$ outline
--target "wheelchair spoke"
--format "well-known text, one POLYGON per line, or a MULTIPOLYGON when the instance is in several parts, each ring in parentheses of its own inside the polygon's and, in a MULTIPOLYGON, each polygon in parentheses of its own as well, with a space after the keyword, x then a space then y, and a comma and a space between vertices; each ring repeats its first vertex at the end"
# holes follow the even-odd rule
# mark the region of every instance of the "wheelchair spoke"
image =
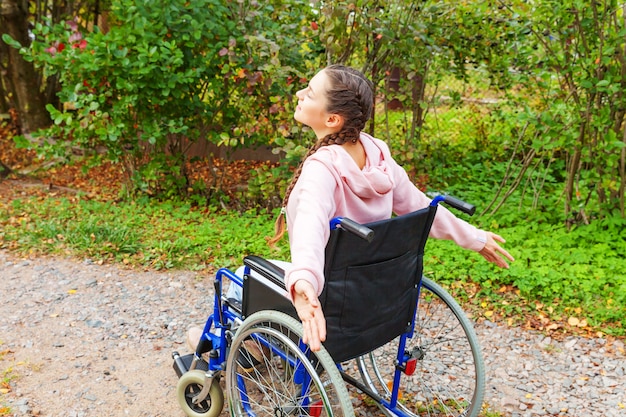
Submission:
POLYGON ((339 416, 353 415, 348 393, 335 365, 325 351, 311 353, 305 345, 299 346, 302 334, 300 323, 288 316, 275 312, 263 311, 252 316, 241 325, 233 340, 227 363, 226 380, 229 401, 232 415, 237 416, 339 416), (252 356, 249 351, 252 347, 254 351, 262 352, 262 357, 257 358, 258 365, 245 371, 236 361, 240 354, 252 356), (320 371, 324 378, 320 378, 320 371))
MULTIPOLYGON (((456 302, 439 286, 425 279, 416 316, 415 335, 407 340, 405 351, 413 352, 413 357, 417 359, 415 372, 411 375, 402 374, 398 389, 398 403, 390 405, 407 414, 415 416, 461 417, 478 415, 484 392, 484 367, 478 341, 471 325, 456 302)), ((376 392, 388 401, 392 402, 393 380, 398 339, 362 357, 358 364, 362 379, 376 392)))

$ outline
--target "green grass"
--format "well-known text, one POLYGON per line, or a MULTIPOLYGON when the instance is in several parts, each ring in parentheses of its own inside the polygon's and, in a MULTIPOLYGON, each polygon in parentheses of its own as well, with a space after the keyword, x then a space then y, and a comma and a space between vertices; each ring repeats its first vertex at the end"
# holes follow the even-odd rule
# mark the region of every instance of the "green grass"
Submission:
MULTIPOLYGON (((608 219, 570 230, 547 222, 524 222, 526 213, 513 210, 495 218, 510 218, 510 225, 504 226, 490 218, 471 219, 472 223, 500 234, 507 240, 506 247, 516 259, 509 270, 502 270, 486 262, 477 254, 465 251, 450 242, 433 240, 428 244, 425 260, 425 273, 445 285, 481 315, 494 310, 494 316, 521 324, 530 316, 546 316, 551 321, 566 321, 570 316, 587 322, 586 329, 619 336, 626 334, 622 324, 626 318, 626 260, 620 254, 626 253, 626 222, 622 219, 608 219)), ((58 254, 157 269, 176 268, 196 270, 238 266, 245 255, 250 254, 276 258, 288 258, 285 240, 278 251, 271 251, 264 239, 273 233, 273 216, 249 211, 245 213, 228 213, 205 208, 194 208, 184 203, 143 200, 125 203, 111 203, 92 200, 52 198, 25 198, 0 207, 0 246, 25 254, 58 254)), ((467 191, 463 198, 471 197, 472 192, 467 191)))
POLYGON ((36 253, 65 254, 158 269, 171 268, 203 269, 213 267, 231 267, 239 264, 242 256, 253 253, 270 257, 271 253, 263 238, 272 233, 272 219, 267 215, 261 215, 251 212, 240 214, 227 214, 208 209, 193 209, 186 203, 158 202, 146 200, 119 204, 90 200, 57 198, 29 198, 21 200, 16 200, 6 207, 0 207, 0 241, 2 245, 21 252, 36 253))

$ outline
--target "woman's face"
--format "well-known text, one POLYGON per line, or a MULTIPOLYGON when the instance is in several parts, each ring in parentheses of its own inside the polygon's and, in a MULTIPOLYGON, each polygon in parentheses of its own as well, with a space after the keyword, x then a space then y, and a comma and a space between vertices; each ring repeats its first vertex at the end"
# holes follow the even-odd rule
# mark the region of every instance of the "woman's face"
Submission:
POLYGON ((315 75, 310 81, 307 87, 297 92, 298 103, 294 115, 295 120, 312 128, 316 133, 321 132, 327 128, 326 124, 329 114, 326 110, 327 106, 326 91, 326 87, 328 80, 323 69, 315 75))

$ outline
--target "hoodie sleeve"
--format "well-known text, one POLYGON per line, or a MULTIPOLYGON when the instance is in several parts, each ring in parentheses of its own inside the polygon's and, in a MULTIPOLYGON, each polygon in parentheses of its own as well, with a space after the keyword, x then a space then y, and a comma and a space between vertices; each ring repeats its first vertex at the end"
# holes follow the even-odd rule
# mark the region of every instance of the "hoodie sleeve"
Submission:
MULTIPOLYGON (((486 233, 465 221, 457 217, 450 211, 445 206, 439 205, 430 233, 430 236, 435 238, 451 240, 463 248, 478 252, 484 248, 486 241, 486 233)), ((393 170, 396 183, 396 187, 394 191, 394 199, 393 204, 394 212, 399 215, 405 214, 425 207, 432 201, 411 182, 405 170, 395 162, 390 163, 393 170)))
POLYGON ((329 221, 335 211, 335 203, 334 194, 337 188, 337 179, 329 169, 321 162, 314 160, 306 160, 299 178, 289 198, 287 209, 287 222, 292 261, 291 268, 287 271, 285 281, 288 294, 292 295, 292 288, 296 281, 303 279, 311 283, 319 296, 324 286, 324 278, 323 274, 325 258, 325 247, 330 234, 329 221))

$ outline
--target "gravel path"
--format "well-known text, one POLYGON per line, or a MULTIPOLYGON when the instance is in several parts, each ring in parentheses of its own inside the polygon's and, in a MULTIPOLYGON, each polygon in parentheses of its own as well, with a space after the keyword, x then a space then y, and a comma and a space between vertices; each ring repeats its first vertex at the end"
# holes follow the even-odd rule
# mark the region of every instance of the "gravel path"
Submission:
MULTIPOLYGON (((183 416, 175 399, 176 376, 171 367, 171 351, 187 352, 184 342, 187 327, 204 323, 211 300, 210 278, 206 273, 184 272, 157 273, 122 269, 116 266, 100 266, 88 261, 40 258, 29 260, 18 259, 7 252, 0 251, 0 379, 10 379, 9 389, 0 385, 0 407, 9 406, 15 416, 99 417, 104 416, 183 416)), ((604 339, 569 338, 563 341, 555 341, 536 333, 484 323, 477 327, 488 369, 486 401, 491 409, 508 416, 626 416, 626 363, 623 341, 608 342, 604 339)))

